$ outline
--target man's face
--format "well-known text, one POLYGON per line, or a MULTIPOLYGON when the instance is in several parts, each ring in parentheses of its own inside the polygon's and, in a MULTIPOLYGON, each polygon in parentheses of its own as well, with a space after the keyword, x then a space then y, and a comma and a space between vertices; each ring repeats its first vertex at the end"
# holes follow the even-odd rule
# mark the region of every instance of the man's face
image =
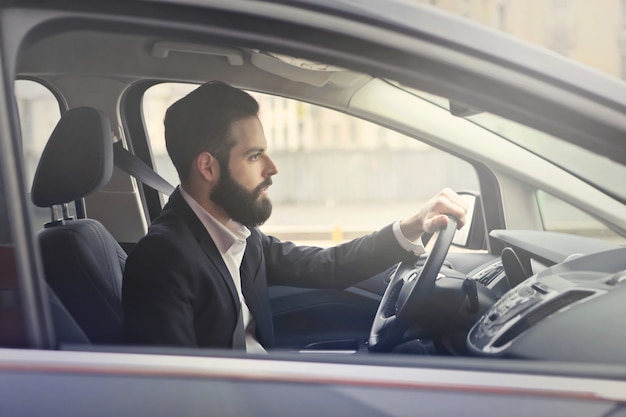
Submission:
POLYGON ((236 144, 231 150, 228 162, 220 160, 220 177, 218 183, 212 191, 210 197, 212 201, 221 206, 232 219, 250 228, 262 224, 270 217, 272 205, 267 195, 267 190, 272 183, 271 177, 277 173, 276 166, 266 153, 267 145, 262 126, 257 117, 251 117, 233 122, 230 132, 236 144))

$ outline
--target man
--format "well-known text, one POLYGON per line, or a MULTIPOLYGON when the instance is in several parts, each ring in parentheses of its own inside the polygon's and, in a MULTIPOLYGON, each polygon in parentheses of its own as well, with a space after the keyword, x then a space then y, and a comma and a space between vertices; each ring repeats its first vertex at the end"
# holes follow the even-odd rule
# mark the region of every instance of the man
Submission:
POLYGON ((344 288, 382 271, 399 261, 412 259, 423 252, 421 245, 413 243, 425 232, 433 232, 448 222, 447 213, 459 218, 459 227, 464 224, 466 206, 453 191, 445 190, 433 198, 414 216, 386 227, 375 233, 333 248, 300 247, 265 235, 257 227, 269 217, 272 208, 267 192, 278 169, 267 153, 267 142, 258 116, 258 103, 248 93, 219 82, 208 82, 168 108, 165 120, 166 147, 179 175, 181 184, 171 196, 161 215, 153 222, 146 237, 139 241, 127 260, 123 284, 126 335, 131 343, 244 349, 250 352, 262 352, 273 345, 274 337, 267 288, 268 283, 307 287, 344 288))

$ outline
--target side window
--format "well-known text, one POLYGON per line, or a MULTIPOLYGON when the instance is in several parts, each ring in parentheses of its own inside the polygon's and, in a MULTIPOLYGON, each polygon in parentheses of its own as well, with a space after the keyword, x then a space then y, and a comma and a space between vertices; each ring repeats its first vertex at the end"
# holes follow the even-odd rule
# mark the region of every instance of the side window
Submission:
MULTIPOLYGON (((464 161, 394 131, 345 114, 295 100, 251 92, 260 104, 260 116, 268 142, 268 153, 280 169, 269 192, 274 206, 272 217, 261 227, 265 233, 302 244, 332 245, 370 232, 413 213, 430 197, 444 187, 478 190, 478 179, 472 166, 464 161)), ((198 86, 191 85, 164 83, 150 88, 145 93, 143 104, 145 123, 157 170, 172 183, 177 184, 178 178, 166 152, 163 131, 163 120, 166 109, 170 104, 198 86)))
POLYGON ((588 237, 597 238, 622 244, 626 243, 625 239, 610 229, 605 225, 579 209, 541 190, 537 190, 537 197, 538 205, 542 219, 544 230, 573 234, 588 237))
MULTIPOLYGON (((30 188, 41 155, 48 139, 60 117, 60 105, 58 100, 48 88, 38 82, 30 80, 16 80, 15 85, 15 91, 19 112, 22 137, 22 147, 24 158, 24 166, 27 184, 30 188)), ((41 227, 51 219, 49 210, 32 205, 34 215, 35 227, 41 227)), ((73 205, 71 205, 70 212, 75 213, 73 205)))
POLYGON ((162 83, 149 88, 144 95, 142 106, 146 131, 150 145, 154 164, 154 168, 158 173, 172 184, 178 184, 179 180, 175 169, 168 156, 165 144, 163 120, 168 107, 176 101, 198 87, 193 84, 169 83, 162 83))

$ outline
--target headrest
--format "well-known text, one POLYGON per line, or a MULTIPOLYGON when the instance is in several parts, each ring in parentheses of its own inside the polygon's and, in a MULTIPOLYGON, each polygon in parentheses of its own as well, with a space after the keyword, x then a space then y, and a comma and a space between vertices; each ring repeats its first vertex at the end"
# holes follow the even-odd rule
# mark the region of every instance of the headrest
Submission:
POLYGON ((46 145, 36 171, 31 192, 31 198, 34 204, 40 207, 48 207, 59 204, 67 203, 91 194, 107 184, 111 177, 113 169, 113 140, 109 121, 106 115, 99 110, 89 107, 81 107, 68 110, 63 114, 46 145))

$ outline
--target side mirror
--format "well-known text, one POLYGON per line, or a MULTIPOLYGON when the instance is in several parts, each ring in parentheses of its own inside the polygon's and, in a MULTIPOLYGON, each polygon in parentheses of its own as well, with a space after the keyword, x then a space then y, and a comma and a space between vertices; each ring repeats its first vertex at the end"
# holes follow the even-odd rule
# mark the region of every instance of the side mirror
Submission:
POLYGON ((482 201, 479 194, 471 191, 457 191, 457 194, 468 204, 469 208, 466 217, 466 223, 461 229, 456 231, 452 244, 459 247, 476 250, 485 248, 485 235, 484 216, 482 208, 482 201))

